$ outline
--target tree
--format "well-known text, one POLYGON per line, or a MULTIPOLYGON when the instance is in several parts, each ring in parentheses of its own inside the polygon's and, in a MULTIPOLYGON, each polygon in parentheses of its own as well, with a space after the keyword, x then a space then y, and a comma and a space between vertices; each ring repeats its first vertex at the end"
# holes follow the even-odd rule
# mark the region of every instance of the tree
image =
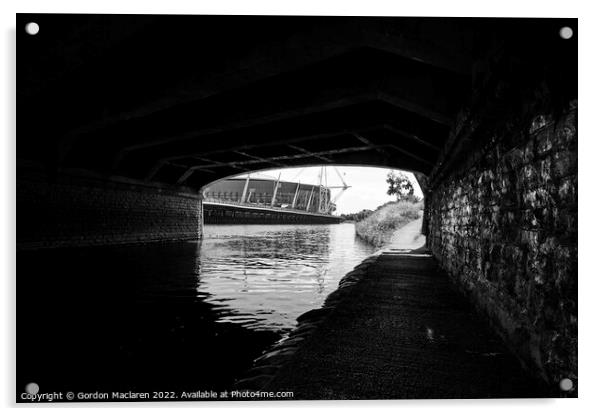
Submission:
POLYGON ((401 172, 390 171, 387 176, 386 182, 389 186, 387 193, 389 195, 395 195, 398 201, 407 197, 412 197, 414 194, 414 188, 408 176, 401 172))

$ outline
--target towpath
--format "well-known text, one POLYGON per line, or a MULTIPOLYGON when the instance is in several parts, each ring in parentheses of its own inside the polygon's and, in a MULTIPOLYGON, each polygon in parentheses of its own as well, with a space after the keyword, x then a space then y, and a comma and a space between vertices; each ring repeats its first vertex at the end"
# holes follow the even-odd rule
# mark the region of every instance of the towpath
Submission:
POLYGON ((356 269, 353 285, 343 284, 345 291, 339 296, 335 291, 336 306, 328 309, 315 324, 316 329, 300 343, 262 390, 293 391, 296 399, 363 399, 529 397, 541 397, 547 394, 539 382, 529 377, 503 343, 473 311, 465 298, 459 295, 446 275, 439 270, 434 260, 423 247, 425 237, 420 235, 420 219, 409 224, 395 235, 391 244, 356 269))

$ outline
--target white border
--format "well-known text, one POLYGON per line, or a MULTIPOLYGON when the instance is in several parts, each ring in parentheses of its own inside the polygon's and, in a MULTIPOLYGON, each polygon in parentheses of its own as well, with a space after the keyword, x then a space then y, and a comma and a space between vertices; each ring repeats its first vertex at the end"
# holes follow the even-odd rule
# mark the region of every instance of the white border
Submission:
POLYGON ((196 413, 210 411, 241 412, 264 415, 268 413, 305 414, 318 410, 331 413, 335 408, 345 407, 345 413, 363 415, 371 408, 377 408, 378 413, 405 414, 421 413, 455 415, 505 415, 517 412, 545 413, 549 415, 590 414, 601 407, 598 400, 602 371, 599 358, 602 350, 600 339, 600 297, 602 293, 602 273, 596 260, 602 256, 598 253, 600 229, 601 186, 602 128, 600 112, 602 68, 600 64, 601 14, 594 0, 548 0, 544 1, 504 0, 496 2, 455 0, 419 1, 342 0, 338 1, 316 0, 287 1, 245 0, 234 1, 128 0, 83 1, 71 0, 35 1, 31 0, 5 0, 0 3, 0 17, 3 27, 3 49, 0 61, 3 97, 0 103, 0 126, 3 130, 0 152, 2 156, 2 227, 0 253, 0 263, 4 268, 3 282, 1 350, 4 361, 0 389, 4 406, 11 406, 14 399, 14 338, 15 248, 15 117, 15 12, 34 12, 182 14, 316 14, 339 15, 466 16, 519 17, 579 17, 579 61, 579 128, 580 132, 579 155, 580 206, 579 265, 579 399, 555 400, 494 400, 339 402, 279 402, 152 404, 128 404, 53 406, 45 405, 43 411, 51 414, 107 412, 131 412, 131 407, 145 407, 144 413, 163 414, 166 407, 196 413))

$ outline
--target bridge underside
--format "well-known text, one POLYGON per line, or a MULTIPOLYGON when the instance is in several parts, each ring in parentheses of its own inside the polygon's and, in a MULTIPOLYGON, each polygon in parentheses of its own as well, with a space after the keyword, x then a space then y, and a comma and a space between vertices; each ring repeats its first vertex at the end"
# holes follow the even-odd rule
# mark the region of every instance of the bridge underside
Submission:
MULTIPOLYGON (((445 143, 457 123, 457 115, 474 101, 474 90, 482 87, 500 52, 519 58, 520 68, 528 78, 533 62, 540 69, 549 65, 549 53, 562 46, 556 34, 558 20, 369 18, 165 16, 133 16, 21 15, 18 22, 37 21, 52 35, 35 37, 19 33, 19 159, 49 171, 81 170, 107 177, 124 177, 147 183, 161 183, 197 189, 211 181, 243 172, 288 166, 330 164, 353 164, 393 167, 429 174, 433 172, 445 143)), ((556 68, 561 75, 566 68, 556 68)))

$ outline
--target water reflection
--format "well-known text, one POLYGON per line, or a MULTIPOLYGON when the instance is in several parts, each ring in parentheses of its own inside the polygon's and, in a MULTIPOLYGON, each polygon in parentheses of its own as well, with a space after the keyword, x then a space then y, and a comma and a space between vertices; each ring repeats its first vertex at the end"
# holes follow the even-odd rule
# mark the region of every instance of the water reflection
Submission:
POLYGON ((199 292, 208 294, 207 301, 229 311, 220 315, 219 322, 236 322, 248 328, 274 330, 288 330, 294 326, 296 317, 308 310, 320 306, 327 295, 335 289, 339 280, 365 257, 372 252, 372 248, 355 239, 354 224, 339 224, 335 225, 307 225, 299 226, 275 225, 271 226, 259 225, 205 226, 205 239, 202 244, 199 272, 199 292))
POLYGON ((17 363, 17 384, 23 386, 33 381, 44 387, 45 391, 147 390, 225 389, 252 364, 252 360, 293 326, 298 315, 321 304, 343 275, 370 253, 371 249, 355 239, 353 224, 327 226, 206 226, 203 243, 196 242, 17 252, 18 279, 17 324, 19 329, 17 363))

